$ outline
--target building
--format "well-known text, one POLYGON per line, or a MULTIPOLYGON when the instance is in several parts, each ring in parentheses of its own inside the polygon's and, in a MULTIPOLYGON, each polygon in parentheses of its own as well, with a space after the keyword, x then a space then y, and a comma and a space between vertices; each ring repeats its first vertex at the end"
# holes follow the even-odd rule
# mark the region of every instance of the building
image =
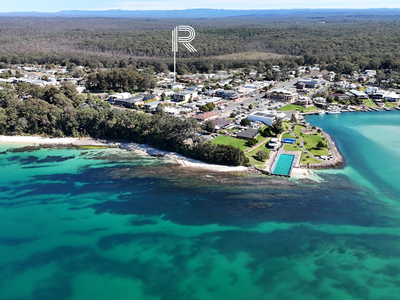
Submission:
POLYGON ((269 98, 278 99, 286 101, 290 103, 295 103, 297 100, 299 96, 298 93, 292 90, 280 89, 274 89, 267 92, 267 97, 269 98))
POLYGON ((259 129, 248 128, 248 129, 237 134, 236 137, 242 139, 248 140, 254 138, 256 138, 259 133, 259 129))
POLYGON ((230 124, 231 122, 225 119, 215 119, 211 121, 215 124, 215 128, 218 130, 223 128, 230 124))
POLYGON ((198 92, 196 91, 185 91, 181 92, 176 92, 173 96, 173 101, 176 102, 188 102, 191 98, 192 100, 198 97, 198 92))
POLYGON ((174 90, 175 89, 183 89, 184 87, 184 85, 180 83, 170 83, 166 85, 168 89, 174 90))
POLYGON ((299 97, 297 100, 297 104, 300 105, 307 107, 312 106, 313 106, 313 103, 311 99, 307 97, 299 97))
POLYGON ((213 112, 207 112, 203 114, 199 114, 195 116, 196 120, 199 122, 204 122, 210 120, 216 119, 217 118, 217 114, 213 112))
POLYGON ((110 104, 119 105, 121 105, 127 108, 131 108, 141 106, 145 105, 144 104, 143 98, 142 96, 138 96, 136 97, 125 99, 107 100, 110 104))
POLYGON ((271 139, 268 144, 268 148, 276 149, 281 145, 281 141, 277 138, 271 138, 271 139))
POLYGON ((145 103, 144 105, 144 109, 151 110, 156 109, 158 105, 158 104, 162 104, 162 102, 160 101, 153 101, 151 102, 145 103))
POLYGON ((313 89, 317 88, 322 84, 324 84, 324 81, 319 79, 313 79, 311 80, 301 80, 296 83, 296 88, 299 89, 306 89, 304 88, 313 89))
POLYGON ((197 101, 195 105, 198 107, 201 107, 209 103, 213 103, 216 106, 222 102, 222 99, 217 97, 213 97, 213 98, 204 99, 197 101))
POLYGON ((361 91, 355 90, 350 90, 349 92, 359 99, 369 99, 368 95, 365 93, 361 91))
POLYGON ((249 114, 247 118, 251 121, 257 121, 262 122, 267 125, 270 126, 274 124, 278 118, 277 115, 268 113, 269 112, 255 112, 251 114, 249 114))
POLYGON ((400 95, 395 93, 396 92, 390 92, 385 95, 385 99, 390 102, 398 102, 400 99, 400 95))

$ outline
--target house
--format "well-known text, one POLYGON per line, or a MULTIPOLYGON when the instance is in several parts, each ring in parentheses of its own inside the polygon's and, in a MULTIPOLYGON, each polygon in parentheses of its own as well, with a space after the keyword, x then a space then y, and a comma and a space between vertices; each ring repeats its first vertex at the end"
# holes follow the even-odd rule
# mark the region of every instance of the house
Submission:
POLYGON ((239 98, 238 97, 238 95, 236 91, 232 90, 225 90, 219 89, 215 91, 215 96, 218 97, 222 97, 226 99, 231 99, 231 100, 239 98))
POLYGON ((110 98, 106 101, 109 102, 111 104, 117 105, 121 105, 127 108, 132 108, 136 106, 143 106, 144 104, 143 97, 141 96, 136 96, 138 97, 134 97, 126 99, 118 98, 120 99, 110 99, 110 98))
POLYGON ((299 97, 297 100, 297 104, 300 105, 305 106, 306 108, 310 106, 313 106, 313 103, 311 99, 307 97, 299 97))
POLYGON ((167 86, 167 89, 172 89, 170 90, 179 89, 183 89, 184 87, 184 85, 180 83, 169 83, 165 86, 167 86))
POLYGON ((355 90, 350 90, 349 92, 359 99, 369 99, 368 95, 365 93, 361 91, 355 90))
POLYGON ((400 95, 395 93, 396 92, 389 92, 389 93, 385 95, 385 99, 390 102, 398 102, 400 99, 400 95))
POLYGON ((315 101, 313 102, 320 103, 325 103, 326 101, 327 100, 323 97, 317 97, 313 99, 315 101))
POLYGON ((196 91, 185 91, 181 92, 176 92, 173 96, 173 101, 176 102, 188 102, 191 98, 193 101, 193 99, 198 97, 198 92, 196 91))
POLYGON ((235 92, 237 91, 231 90, 226 90, 228 91, 224 91, 224 98, 227 99, 233 100, 238 98, 239 97, 237 93, 235 92))
POLYGON ((218 130, 223 128, 230 124, 231 122, 225 119, 215 119, 211 121, 215 124, 215 128, 218 130))
POLYGON ((368 77, 370 78, 376 76, 377 73, 376 70, 365 70, 364 74, 368 77))
POLYGON ((379 102, 383 101, 387 93, 385 91, 381 90, 376 90, 371 96, 371 98, 375 101, 379 102))
POLYGON ((144 104, 144 109, 149 110, 153 110, 157 108, 158 104, 162 104, 162 102, 160 101, 151 101, 153 102, 148 102, 144 104))
POLYGON ((216 119, 217 115, 216 113, 212 112, 207 112, 205 113, 196 115, 195 117, 198 122, 204 122, 210 120, 216 119))
POLYGON ((212 97, 214 98, 203 99, 196 102, 196 106, 199 107, 201 107, 209 103, 214 103, 212 104, 217 105, 221 103, 222 99, 217 97, 212 97))

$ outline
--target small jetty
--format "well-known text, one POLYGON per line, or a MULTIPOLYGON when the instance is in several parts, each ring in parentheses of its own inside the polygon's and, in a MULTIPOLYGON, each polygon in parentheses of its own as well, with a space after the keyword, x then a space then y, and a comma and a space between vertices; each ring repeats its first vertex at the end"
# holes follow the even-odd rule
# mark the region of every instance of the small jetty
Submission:
POLYGON ((372 110, 378 112, 381 110, 373 107, 371 107, 372 110))
POLYGON ((387 107, 385 107, 383 108, 387 111, 391 111, 391 108, 387 107))
POLYGON ((400 107, 396 106, 394 107, 396 110, 400 110, 400 107))

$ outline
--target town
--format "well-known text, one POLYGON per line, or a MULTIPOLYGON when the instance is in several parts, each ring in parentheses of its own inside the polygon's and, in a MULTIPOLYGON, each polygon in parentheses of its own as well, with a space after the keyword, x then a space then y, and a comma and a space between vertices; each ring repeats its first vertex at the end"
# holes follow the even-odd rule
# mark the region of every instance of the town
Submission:
POLYGON ((337 74, 333 71, 321 70, 319 65, 301 66, 292 70, 283 70, 277 65, 268 70, 244 69, 221 70, 211 74, 175 74, 171 72, 157 72, 147 69, 138 69, 136 74, 146 74, 147 81, 129 90, 125 88, 101 89, 95 83, 97 76, 112 71, 107 69, 91 69, 87 67, 70 64, 66 66, 42 65, 14 65, 0 70, 1 90, 12 88, 17 91, 20 102, 34 96, 22 91, 24 86, 39 86, 43 88, 59 88, 66 84, 74 86, 81 99, 81 108, 93 105, 93 99, 116 110, 139 112, 146 114, 153 114, 160 111, 180 119, 195 118, 201 129, 198 135, 201 141, 221 145, 231 145, 243 151, 251 166, 260 171, 269 174, 290 176, 291 167, 310 168, 340 167, 343 161, 332 140, 321 128, 312 127, 305 119, 306 114, 332 114, 399 109, 400 89, 396 89, 398 82, 380 71, 372 70, 349 74, 337 74), (266 80, 266 72, 273 75, 275 80, 266 80))

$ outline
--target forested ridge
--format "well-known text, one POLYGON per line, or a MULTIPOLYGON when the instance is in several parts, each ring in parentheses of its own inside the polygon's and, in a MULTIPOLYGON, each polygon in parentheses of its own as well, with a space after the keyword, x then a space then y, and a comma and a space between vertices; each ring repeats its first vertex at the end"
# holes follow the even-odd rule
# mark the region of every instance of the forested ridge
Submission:
POLYGON ((369 17, 369 19, 353 17, 287 18, 242 18, 194 19, 152 19, 138 18, 132 19, 120 18, 0 18, 0 61, 7 63, 58 63, 73 62, 79 65, 95 66, 100 63, 106 67, 118 66, 122 60, 135 67, 154 66, 157 70, 157 64, 162 64, 170 69, 172 64, 171 39, 171 31, 176 25, 185 24, 193 26, 196 30, 196 38, 192 43, 198 52, 179 51, 178 55, 184 63, 188 64, 187 70, 193 71, 205 59, 214 69, 226 66, 241 66, 247 63, 224 59, 223 64, 214 56, 254 50, 289 55, 281 60, 298 63, 318 63, 323 65, 352 64, 360 68, 387 68, 399 70, 400 64, 400 21, 397 15, 386 19, 369 17))

